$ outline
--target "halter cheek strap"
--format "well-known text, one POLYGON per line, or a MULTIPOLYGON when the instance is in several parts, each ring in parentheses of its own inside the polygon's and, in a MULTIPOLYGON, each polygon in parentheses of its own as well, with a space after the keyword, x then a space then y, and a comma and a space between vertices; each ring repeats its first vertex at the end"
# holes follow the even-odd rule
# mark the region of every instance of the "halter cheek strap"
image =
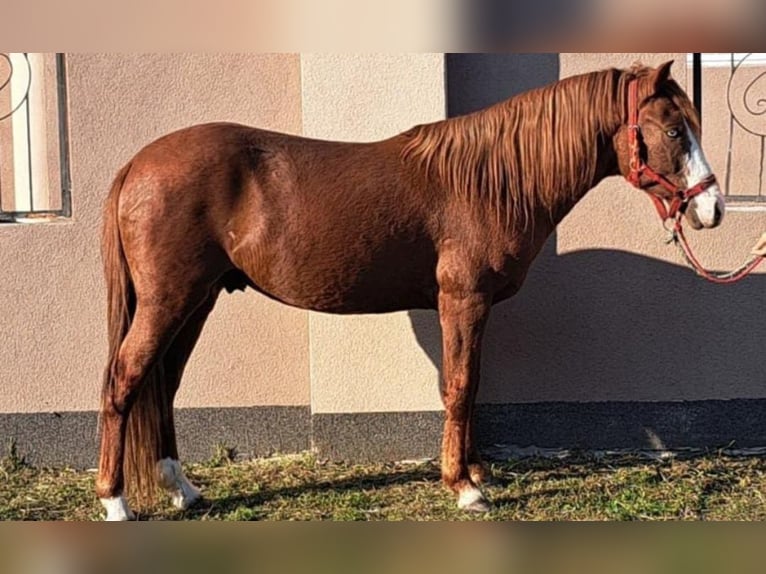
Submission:
POLYGON ((655 171, 644 162, 640 155, 641 139, 641 129, 638 123, 639 106, 638 97, 638 81, 634 79, 629 82, 628 121, 629 165, 630 171, 626 179, 635 187, 644 191, 647 186, 641 184, 642 177, 647 178, 655 184, 659 184, 672 194, 672 198, 669 203, 655 194, 646 191, 654 204, 660 217, 663 221, 679 218, 684 212, 690 200, 716 183, 715 175, 711 174, 691 188, 683 189, 677 186, 655 171))

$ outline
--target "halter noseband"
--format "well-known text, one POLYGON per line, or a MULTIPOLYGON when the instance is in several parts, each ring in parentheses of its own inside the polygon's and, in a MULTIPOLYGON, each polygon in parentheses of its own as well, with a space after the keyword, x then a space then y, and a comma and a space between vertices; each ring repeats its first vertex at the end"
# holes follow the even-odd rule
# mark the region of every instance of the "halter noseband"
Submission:
POLYGON ((671 182, 666 178, 656 172, 644 162, 640 155, 641 129, 638 123, 638 81, 634 79, 629 82, 628 120, 628 137, 630 158, 629 163, 630 171, 626 179, 636 188, 646 191, 646 186, 642 186, 640 182, 642 175, 671 192, 672 198, 669 204, 658 196, 647 191, 647 193, 654 203, 660 218, 664 221, 671 219, 679 219, 684 212, 690 200, 717 182, 714 173, 708 176, 691 188, 682 189, 671 182))

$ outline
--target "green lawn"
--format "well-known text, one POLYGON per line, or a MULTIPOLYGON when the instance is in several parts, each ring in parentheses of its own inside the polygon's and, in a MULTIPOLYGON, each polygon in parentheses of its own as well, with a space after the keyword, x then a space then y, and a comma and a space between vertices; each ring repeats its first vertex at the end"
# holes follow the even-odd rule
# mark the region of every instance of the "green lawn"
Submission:
MULTIPOLYGON (((766 459, 759 457, 731 457, 714 454, 660 461, 634 455, 592 456, 575 454, 564 459, 542 458, 523 458, 492 464, 493 484, 485 489, 495 508, 487 515, 467 515, 457 510, 453 497, 441 486, 436 462, 358 465, 323 462, 308 454, 230 463, 223 457, 205 464, 190 464, 185 467, 190 480, 202 488, 205 499, 190 511, 177 511, 163 501, 139 515, 141 519, 192 520, 674 520, 763 520, 766 516, 766 459)), ((17 457, 9 457, 0 463, 0 520, 92 520, 100 518, 102 510, 93 493, 94 473, 81 471, 31 468, 17 457)))

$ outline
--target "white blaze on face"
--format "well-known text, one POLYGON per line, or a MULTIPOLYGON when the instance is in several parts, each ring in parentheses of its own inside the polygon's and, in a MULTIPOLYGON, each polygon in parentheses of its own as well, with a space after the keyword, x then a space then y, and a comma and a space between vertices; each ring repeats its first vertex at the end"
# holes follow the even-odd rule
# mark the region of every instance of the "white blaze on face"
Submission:
MULTIPOLYGON (((715 183, 690 201, 690 206, 694 211, 701 224, 705 227, 713 227, 719 223, 724 213, 724 199, 718 184, 715 183), (716 222, 716 207, 721 217, 716 222)), ((689 141, 690 147, 687 157, 686 174, 686 188, 692 188, 713 173, 705 157, 701 147, 689 125, 685 121, 685 127, 689 141)))

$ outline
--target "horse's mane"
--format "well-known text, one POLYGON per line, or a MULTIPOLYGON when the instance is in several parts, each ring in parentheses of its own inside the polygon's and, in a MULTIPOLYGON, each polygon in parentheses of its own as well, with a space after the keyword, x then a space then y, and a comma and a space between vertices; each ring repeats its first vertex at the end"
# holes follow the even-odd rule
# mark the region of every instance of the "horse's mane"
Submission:
MULTIPOLYGON (((463 196, 470 202, 480 201, 494 210, 498 219, 525 225, 534 221, 534 214, 543 209, 552 218, 555 207, 562 199, 575 201, 577 195, 593 185, 596 174, 599 138, 613 131, 626 120, 627 83, 630 79, 648 75, 652 69, 637 65, 628 70, 611 69, 567 78, 547 86, 524 93, 481 111, 431 124, 416 126, 404 134, 409 139, 403 151, 404 156, 418 160, 429 174, 435 175, 444 187, 463 196)), ((676 82, 667 82, 668 94, 690 119, 693 126, 699 126, 693 107, 676 82)))

